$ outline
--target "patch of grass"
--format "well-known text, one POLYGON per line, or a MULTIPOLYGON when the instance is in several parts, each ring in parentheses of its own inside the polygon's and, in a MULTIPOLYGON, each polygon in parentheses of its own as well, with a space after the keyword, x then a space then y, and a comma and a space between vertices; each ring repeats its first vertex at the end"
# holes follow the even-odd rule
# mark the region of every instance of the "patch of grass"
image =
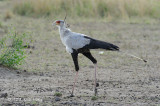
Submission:
POLYGON ((36 16, 34 17, 48 16, 57 17, 65 14, 66 10, 68 14, 68 15, 72 17, 95 17, 99 17, 103 18, 106 17, 112 19, 112 18, 115 19, 120 18, 127 19, 131 17, 143 17, 160 18, 160 1, 158 0, 22 0, 24 1, 16 2, 13 9, 15 13, 26 16, 36 16))
POLYGON ((91 100, 93 100, 93 101, 98 99, 98 97, 96 96, 92 96, 91 100))
POLYGON ((38 105, 38 101, 31 101, 30 105, 34 106, 38 105))
POLYGON ((22 64, 24 60, 26 57, 26 56, 24 48, 24 41, 27 35, 26 33, 20 34, 19 34, 13 29, 11 29, 7 36, 3 37, 0 41, 0 65, 6 66, 9 67, 15 67, 22 64))
POLYGON ((59 92, 55 92, 54 96, 56 96, 61 97, 62 95, 63 94, 59 92))
POLYGON ((35 13, 33 11, 33 4, 30 2, 21 2, 21 4, 17 4, 14 8, 14 11, 19 14, 23 16, 27 16, 31 14, 31 13, 35 13), (18 5, 19 5, 19 6, 18 7, 18 5), (21 5, 23 6, 20 6, 21 5))

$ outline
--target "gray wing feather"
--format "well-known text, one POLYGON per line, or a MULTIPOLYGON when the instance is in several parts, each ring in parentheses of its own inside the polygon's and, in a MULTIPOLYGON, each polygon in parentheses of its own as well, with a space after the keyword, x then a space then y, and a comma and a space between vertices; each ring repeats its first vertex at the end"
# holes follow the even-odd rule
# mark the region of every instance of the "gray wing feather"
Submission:
POLYGON ((72 32, 72 33, 66 40, 67 46, 73 49, 77 49, 76 50, 81 48, 90 43, 90 39, 87 39, 84 37, 85 35, 78 33, 76 33, 72 32))

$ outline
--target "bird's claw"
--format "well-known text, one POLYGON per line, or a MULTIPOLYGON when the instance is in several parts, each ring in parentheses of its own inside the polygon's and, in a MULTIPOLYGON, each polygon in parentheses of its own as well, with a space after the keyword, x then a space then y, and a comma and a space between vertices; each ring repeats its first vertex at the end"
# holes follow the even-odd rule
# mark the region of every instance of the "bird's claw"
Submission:
POLYGON ((96 87, 99 87, 99 83, 96 83, 96 87))
POLYGON ((72 95, 71 93, 70 97, 74 97, 73 93, 72 95))
POLYGON ((68 97, 74 97, 73 92, 70 92, 69 90, 70 96, 68 97))

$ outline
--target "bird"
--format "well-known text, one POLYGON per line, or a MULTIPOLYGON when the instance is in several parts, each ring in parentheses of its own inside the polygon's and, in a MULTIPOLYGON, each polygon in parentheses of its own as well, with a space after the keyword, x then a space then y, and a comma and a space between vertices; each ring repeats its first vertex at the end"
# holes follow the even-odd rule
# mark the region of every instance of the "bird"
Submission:
POLYGON ((52 25, 55 26, 57 26, 59 30, 60 38, 62 42, 66 48, 66 51, 71 54, 74 63, 76 74, 74 78, 74 81, 71 94, 70 97, 71 97, 75 96, 73 94, 75 86, 76 81, 77 83, 79 67, 78 60, 78 54, 80 53, 82 54, 93 62, 94 66, 94 71, 95 69, 94 76, 94 94, 96 97, 97 93, 97 88, 95 88, 99 86, 99 83, 97 83, 96 75, 97 67, 97 61, 92 55, 90 51, 92 49, 103 49, 113 51, 117 51, 131 57, 135 58, 144 62, 145 63, 147 63, 147 60, 144 59, 139 57, 132 54, 121 51, 120 52, 120 48, 117 45, 107 42, 95 39, 88 36, 84 34, 73 32, 67 27, 70 25, 66 24, 67 11, 64 20, 58 20, 54 21, 52 25))
POLYGON ((74 78, 74 81, 71 94, 71 97, 74 96, 73 94, 75 86, 76 81, 77 83, 79 69, 78 58, 78 54, 80 53, 82 54, 86 57, 94 64, 94 68, 95 72, 94 73, 94 93, 95 97, 97 94, 97 87, 99 84, 98 85, 96 77, 97 65, 97 61, 92 55, 90 51, 92 49, 103 49, 113 51, 119 51, 119 47, 115 45, 114 44, 99 40, 92 38, 84 34, 73 32, 68 28, 66 22, 65 23, 66 16, 64 20, 58 20, 54 21, 52 25, 55 26, 57 26, 59 30, 60 38, 62 42, 66 48, 66 51, 71 55, 74 63, 76 74, 74 78))

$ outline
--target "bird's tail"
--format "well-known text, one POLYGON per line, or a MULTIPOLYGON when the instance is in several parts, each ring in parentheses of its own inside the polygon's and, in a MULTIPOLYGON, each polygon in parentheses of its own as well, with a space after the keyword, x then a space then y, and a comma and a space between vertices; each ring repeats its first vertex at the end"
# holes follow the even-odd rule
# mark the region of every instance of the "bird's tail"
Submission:
POLYGON ((132 57, 143 61, 144 61, 146 64, 147 60, 141 58, 131 54, 124 52, 119 50, 119 47, 113 44, 106 42, 98 40, 92 39, 94 38, 84 37, 90 39, 91 40, 90 44, 86 45, 87 48, 94 49, 103 49, 107 50, 118 51, 124 54, 132 57))
POLYGON ((95 47, 94 45, 95 49, 98 48, 109 50, 116 51, 118 51, 124 54, 137 59, 140 60, 141 60, 146 63, 147 63, 147 60, 141 58, 132 54, 127 53, 119 50, 119 47, 110 43, 105 42, 101 41, 97 41, 97 39, 95 43, 94 41, 95 47))
POLYGON ((147 60, 144 59, 139 57, 132 54, 126 53, 127 52, 118 51, 124 54, 137 59, 140 60, 145 61, 143 62, 147 63, 147 60))

